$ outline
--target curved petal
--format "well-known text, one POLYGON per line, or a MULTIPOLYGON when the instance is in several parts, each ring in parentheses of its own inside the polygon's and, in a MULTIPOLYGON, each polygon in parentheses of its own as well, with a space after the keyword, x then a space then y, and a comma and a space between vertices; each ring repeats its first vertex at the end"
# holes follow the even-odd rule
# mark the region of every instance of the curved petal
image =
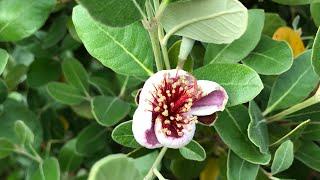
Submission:
POLYGON ((162 82, 164 80, 164 76, 167 75, 170 77, 173 77, 179 75, 185 75, 189 74, 185 71, 183 70, 172 69, 174 70, 163 70, 156 73, 149 78, 145 83, 141 91, 139 99, 139 106, 142 105, 144 105, 146 109, 147 108, 151 109, 152 107, 152 105, 148 102, 153 98, 152 93, 152 92, 155 92, 155 87, 159 86, 162 82))
POLYGON ((198 80, 197 83, 200 88, 201 88, 202 92, 202 96, 199 100, 195 101, 191 108, 191 114, 194 115, 199 116, 203 116, 210 115, 218 111, 222 111, 224 110, 228 100, 228 96, 224 88, 217 83, 211 81, 205 80, 198 80))
POLYGON ((172 148, 177 149, 182 147, 188 144, 193 138, 195 132, 196 126, 194 122, 191 122, 185 126, 183 130, 182 129, 183 135, 180 137, 167 136, 162 130, 162 122, 160 121, 156 121, 155 124, 155 133, 158 140, 164 147, 172 148))
POLYGON ((137 142, 141 145, 145 147, 150 149, 157 148, 162 146, 159 142, 155 134, 154 125, 154 123, 152 123, 152 113, 142 108, 138 107, 135 112, 133 116, 132 128, 133 134, 137 142))

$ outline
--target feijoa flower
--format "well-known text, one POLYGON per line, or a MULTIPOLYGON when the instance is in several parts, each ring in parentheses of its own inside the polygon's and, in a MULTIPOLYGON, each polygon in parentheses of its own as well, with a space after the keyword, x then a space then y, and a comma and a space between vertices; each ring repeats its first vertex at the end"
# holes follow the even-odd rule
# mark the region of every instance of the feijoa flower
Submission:
POLYGON ((147 148, 156 148, 164 146, 170 148, 179 148, 188 144, 193 138, 195 131, 197 122, 207 125, 212 124, 216 117, 216 112, 223 111, 228 100, 228 96, 224 88, 215 82, 204 80, 198 80, 186 71, 174 69, 176 70, 166 70, 160 71, 150 77, 145 83, 140 93, 138 102, 139 104, 133 116, 133 121, 132 128, 134 136, 138 143, 147 148))

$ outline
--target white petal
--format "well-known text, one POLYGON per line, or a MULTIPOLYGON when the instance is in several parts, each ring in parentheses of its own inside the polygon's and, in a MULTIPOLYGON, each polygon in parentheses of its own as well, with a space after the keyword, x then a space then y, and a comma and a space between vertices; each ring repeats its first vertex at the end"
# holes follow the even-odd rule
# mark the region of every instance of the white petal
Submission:
POLYGON ((197 83, 198 85, 201 89, 203 94, 202 98, 196 101, 191 108, 191 114, 198 116, 203 116, 210 115, 218 111, 222 111, 224 110, 228 100, 228 96, 224 88, 217 83, 211 81, 203 80, 198 80, 197 83))
POLYGON ((152 94, 155 90, 155 87, 161 85, 162 81, 163 81, 166 74, 169 76, 167 77, 174 77, 178 75, 180 76, 183 75, 187 75, 188 73, 186 71, 174 69, 172 70, 163 70, 156 73, 149 78, 145 83, 141 91, 140 96, 139 102, 139 106, 143 106, 143 108, 151 110, 152 106, 149 101, 153 99, 152 94))
POLYGON ((162 133, 162 122, 160 121, 156 121, 155 126, 155 131, 158 141, 165 147, 177 149, 182 147, 188 144, 193 138, 195 132, 196 126, 194 122, 190 122, 182 131, 183 132, 183 136, 179 137, 180 138, 167 136, 163 131, 162 133))
POLYGON ((150 149, 157 148, 162 146, 157 139, 156 135, 155 134, 154 126, 152 123, 152 112, 146 110, 139 107, 138 107, 135 112, 133 116, 132 128, 133 134, 137 142, 141 145, 145 147, 150 149))

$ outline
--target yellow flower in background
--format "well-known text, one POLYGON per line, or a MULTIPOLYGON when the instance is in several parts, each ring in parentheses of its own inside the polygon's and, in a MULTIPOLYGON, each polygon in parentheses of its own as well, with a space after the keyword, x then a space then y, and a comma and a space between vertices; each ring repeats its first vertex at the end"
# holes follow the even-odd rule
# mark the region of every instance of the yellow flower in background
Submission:
POLYGON ((220 171, 218 159, 212 158, 210 158, 207 163, 206 167, 205 168, 201 173, 200 176, 200 180, 216 180, 218 177, 220 173, 220 171))
POLYGON ((301 53, 305 51, 305 47, 301 38, 301 31, 297 30, 293 30, 292 28, 288 27, 281 27, 277 29, 273 35, 273 39, 276 40, 283 40, 289 43, 293 51, 294 57, 296 57, 301 53))

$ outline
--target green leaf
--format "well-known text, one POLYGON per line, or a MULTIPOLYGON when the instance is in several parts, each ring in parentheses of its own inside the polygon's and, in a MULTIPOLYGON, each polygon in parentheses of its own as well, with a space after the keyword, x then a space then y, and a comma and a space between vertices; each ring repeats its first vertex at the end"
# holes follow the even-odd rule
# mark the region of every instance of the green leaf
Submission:
POLYGON ((15 148, 13 143, 6 139, 2 137, 0 137, 0 159, 7 157, 9 155, 13 152, 15 148))
POLYGON ((309 0, 312 2, 310 6, 310 9, 311 15, 315 24, 315 25, 319 27, 320 25, 320 10, 319 12, 320 6, 320 1, 314 0, 309 0))
POLYGON ((319 28, 316 35, 314 43, 312 49, 312 54, 311 56, 312 60, 312 64, 315 71, 319 76, 320 74, 320 26, 319 28))
POLYGON ((2 104, 6 99, 8 95, 8 88, 5 82, 1 79, 0 80, 0 103, 2 104))
POLYGON ((56 4, 56 0, 23 0, 25 1, 17 0, 1 0, 0 3, 0 41, 17 41, 29 36, 34 33, 44 24, 50 13, 56 4))
MULTIPOLYGON (((148 172, 152 166, 154 162, 158 156, 159 155, 158 151, 154 151, 148 154, 135 159, 134 160, 135 166, 140 172, 142 176, 146 176, 148 172)), ((157 167, 157 168, 159 171, 161 167, 161 163, 159 163, 157 167)))
POLYGON ((285 170, 289 168, 293 162, 294 158, 293 144, 290 140, 286 140, 288 141, 283 142, 276 151, 275 154, 273 162, 272 161, 271 172, 272 174, 276 174, 285 170))
POLYGON ((129 113, 130 109, 130 105, 117 97, 97 96, 92 100, 91 105, 92 112, 95 118, 98 123, 104 126, 111 126, 117 123, 121 120, 129 113))
POLYGON ((177 177, 172 179, 187 180, 192 180, 198 178, 201 171, 205 168, 206 162, 207 161, 200 161, 202 162, 182 159, 174 159, 176 160, 172 160, 170 166, 171 172, 177 177))
POLYGON ((7 85, 10 90, 15 89, 18 84, 25 80, 25 77, 28 67, 22 64, 18 64, 14 66, 14 67, 9 70, 5 77, 5 81, 7 85))
POLYGON ((263 31, 263 34, 268 35, 270 37, 272 37, 274 33, 279 27, 286 26, 286 22, 276 13, 265 13, 265 19, 263 31))
POLYGON ((310 4, 310 0, 271 0, 274 2, 285 5, 301 5, 310 4))
POLYGON ((64 83, 52 82, 47 85, 47 89, 49 93, 53 98, 59 102, 70 105, 80 104, 81 102, 85 100, 85 98, 80 91, 76 88, 70 85, 64 83))
POLYGON ((100 160, 94 164, 90 171, 89 175, 88 180, 107 180, 105 179, 112 180, 142 180, 143 178, 139 171, 135 166, 135 163, 133 159, 126 156, 127 155, 121 154, 116 154, 114 155, 110 155, 100 160))
POLYGON ((174 34, 187 37, 196 40, 203 42, 220 44, 223 43, 230 43, 234 40, 239 38, 245 31, 248 23, 248 15, 247 10, 239 1, 233 0, 204 0, 200 1, 196 0, 191 0, 187 1, 181 1, 176 3, 172 3, 164 10, 163 14, 160 18, 160 21, 167 33, 166 38, 174 34))
MULTIPOLYGON (((134 1, 120 0, 79 0, 80 4, 86 8, 92 17, 96 20, 109 26, 125 26, 133 23, 141 19, 142 19, 142 17, 137 7, 135 6, 134 1)), ((135 0, 142 10, 145 6, 145 1, 147 0, 135 0)))
POLYGON ((228 180, 252 180, 256 179, 258 173, 259 167, 259 165, 255 164, 253 164, 239 157, 233 152, 230 149, 228 154, 227 169, 227 174, 228 180))
POLYGON ((299 149, 295 152, 295 158, 297 159, 309 167, 319 172, 320 172, 320 148, 318 145, 311 141, 302 141, 302 144, 301 144, 299 149))
POLYGON ((278 41, 274 40, 267 36, 262 36, 261 40, 257 46, 242 62, 252 68, 260 74, 267 75, 278 75, 290 69, 291 66, 293 62, 293 53, 289 45, 289 44, 284 41, 278 41))
POLYGON ((282 137, 278 139, 274 142, 271 142, 270 146, 274 146, 278 144, 280 144, 289 139, 293 141, 297 140, 302 134, 303 133, 305 128, 309 126, 308 125, 310 122, 310 120, 307 120, 300 123, 300 124, 286 134, 282 137))
POLYGON ((94 119, 91 109, 91 103, 87 101, 83 101, 82 103, 75 105, 71 106, 71 107, 74 113, 75 112, 78 116, 88 119, 94 119))
MULTIPOLYGON (((177 41, 169 48, 168 53, 169 58, 171 67, 177 67, 177 66, 179 59, 179 55, 181 43, 182 41, 180 40, 178 41, 177 41)), ((193 58, 189 55, 183 67, 184 70, 190 72, 194 71, 193 70, 194 62, 193 58)))
POLYGON ((180 154, 185 158, 190 160, 201 161, 205 160, 206 156, 206 152, 202 146, 197 142, 193 140, 190 143, 183 147, 179 149, 180 154))
POLYGON ((53 157, 51 157, 46 159, 45 159, 43 163, 40 164, 38 169, 34 174, 32 177, 32 180, 60 180, 60 172, 59 163, 57 159, 53 157))
POLYGON ((101 77, 90 77, 89 82, 90 80, 90 84, 96 88, 101 94, 105 95, 109 95, 116 96, 116 95, 112 86, 113 86, 113 82, 111 82, 101 77))
POLYGON ((268 136, 269 136, 268 132, 268 128, 264 118, 260 109, 257 104, 253 101, 250 101, 249 104, 249 110, 250 122, 248 126, 248 136, 251 141, 252 142, 258 147, 259 147, 261 153, 268 154, 269 154, 269 150, 268 146, 269 144, 269 140, 268 136))
POLYGON ((153 63, 153 57, 151 45, 147 32, 138 22, 123 28, 116 28, 108 27, 99 23, 92 19, 87 11, 82 6, 76 6, 73 11, 73 16, 72 16, 75 27, 80 38, 83 42, 86 48, 91 55, 99 60, 104 65, 112 69, 116 72, 121 74, 139 76, 144 76, 151 75, 153 71, 152 69, 153 63))
POLYGON ((34 61, 33 62, 30 66, 27 75, 27 82, 29 86, 34 88, 37 87, 44 85, 50 82, 50 81, 54 81, 58 79, 59 78, 61 74, 61 70, 60 65, 58 62, 51 59, 38 59, 34 61))
POLYGON ((16 134, 20 141, 20 144, 33 144, 34 142, 34 135, 30 128, 23 122, 23 121, 19 120, 15 122, 15 130, 16 134))
POLYGON ((302 133, 302 135, 303 139, 310 140, 320 140, 320 124, 309 124, 302 133))
POLYGON ((258 43, 260 39, 263 26, 264 18, 264 14, 263 10, 253 9, 248 11, 249 16, 248 21, 248 26, 244 34, 238 39, 229 44, 209 44, 206 49, 204 60, 205 64, 218 63, 237 63, 245 57, 255 48, 258 43))
POLYGON ((62 66, 63 73, 68 83, 69 83, 73 86, 79 90, 84 93, 87 93, 89 86, 89 78, 87 73, 85 69, 79 61, 73 58, 67 58, 63 61, 62 66))
POLYGON ((83 159, 82 156, 78 155, 76 152, 76 139, 74 139, 69 141, 61 148, 61 149, 59 153, 59 161, 61 169, 64 172, 68 172, 76 170, 81 164, 83 159))
POLYGON ((124 122, 120 124, 113 130, 112 135, 112 139, 117 142, 117 143, 127 147, 136 148, 142 147, 136 142, 136 141, 133 135, 132 128, 132 120, 130 121, 124 122))
POLYGON ((0 48, 0 75, 2 74, 5 68, 9 58, 9 55, 6 50, 0 48))
POLYGON ((106 140, 107 138, 106 129, 95 123, 92 123, 92 124, 83 129, 79 134, 77 138, 76 145, 76 152, 81 155, 86 156, 92 155, 102 149, 106 146, 106 140))
POLYGON ((34 134, 34 147, 38 148, 40 145, 42 141, 42 137, 43 131, 40 122, 35 114, 25 106, 22 102, 18 102, 9 98, 3 103, 3 109, 0 115, 0 137, 6 138, 15 144, 19 144, 21 142, 18 137, 15 132, 15 124, 18 120, 22 120, 30 129, 34 134))
POLYGON ((262 154, 259 150, 249 139, 247 135, 247 129, 250 119, 247 108, 242 105, 238 105, 240 106, 236 106, 228 108, 224 111, 220 113, 218 118, 215 122, 214 126, 216 130, 225 144, 236 154, 241 158, 252 163, 257 164, 264 164, 262 165, 268 164, 271 158, 270 154, 262 154))
POLYGON ((290 70, 279 76, 272 88, 268 103, 268 106, 264 113, 267 114, 275 110, 287 108, 300 102, 308 96, 316 86, 318 84, 319 78, 312 68, 311 63, 311 51, 307 51, 296 58, 290 70))
POLYGON ((218 83, 226 89, 229 99, 228 106, 232 106, 240 104, 247 102, 251 100, 258 95, 263 88, 262 82, 259 76, 255 71, 248 67, 244 65, 238 64, 212 64, 200 68, 195 70, 194 74, 197 79, 210 80, 218 83))
POLYGON ((49 48, 55 45, 61 40, 62 40, 65 35, 67 30, 66 26, 68 18, 66 15, 61 15, 53 20, 53 22, 50 27, 47 34, 44 38, 42 42, 43 46, 44 49, 49 48))

